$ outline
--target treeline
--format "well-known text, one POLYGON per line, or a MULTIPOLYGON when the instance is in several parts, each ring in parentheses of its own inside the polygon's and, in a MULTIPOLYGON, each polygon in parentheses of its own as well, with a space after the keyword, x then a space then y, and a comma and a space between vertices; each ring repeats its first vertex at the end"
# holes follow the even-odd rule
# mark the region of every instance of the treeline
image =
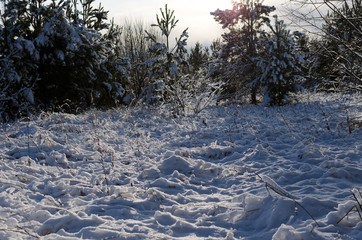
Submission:
POLYGON ((224 90, 225 97, 238 99, 247 97, 253 104, 261 100, 256 97, 261 96, 265 105, 280 105, 288 102, 288 94, 299 89, 315 89, 321 91, 362 91, 362 86, 362 53, 362 7, 361 0, 321 1, 312 0, 300 1, 290 1, 291 6, 288 14, 293 17, 292 20, 300 31, 291 32, 283 21, 273 14, 274 7, 264 5, 258 0, 249 1, 233 1, 233 10, 218 10, 212 13, 216 21, 229 31, 222 35, 223 44, 218 61, 216 61, 217 69, 215 76, 227 84, 224 90), (322 15, 322 9, 329 10, 326 14, 322 15), (304 9, 309 9, 305 12, 297 12, 304 9))
POLYGON ((6 121, 40 111, 55 111, 59 110, 71 112, 83 111, 91 107, 108 108, 123 104, 147 103, 168 105, 173 114, 183 114, 187 109, 198 112, 213 101, 249 101, 255 104, 261 101, 267 105, 279 105, 287 103, 289 94, 303 88, 311 88, 326 91, 351 90, 361 90, 361 0, 345 1, 343 5, 333 9, 325 18, 320 38, 311 39, 308 34, 300 32, 290 32, 282 20, 275 16, 269 17, 276 8, 263 5, 258 1, 233 1, 233 10, 217 10, 211 14, 227 31, 207 49, 198 43, 187 52, 187 28, 175 39, 171 38, 171 32, 175 30, 178 22, 173 11, 166 6, 156 16, 156 23, 146 27, 142 22, 125 22, 120 25, 108 20, 108 13, 102 5, 94 6, 95 0, 1 0, 0 41, 0 121, 6 121))

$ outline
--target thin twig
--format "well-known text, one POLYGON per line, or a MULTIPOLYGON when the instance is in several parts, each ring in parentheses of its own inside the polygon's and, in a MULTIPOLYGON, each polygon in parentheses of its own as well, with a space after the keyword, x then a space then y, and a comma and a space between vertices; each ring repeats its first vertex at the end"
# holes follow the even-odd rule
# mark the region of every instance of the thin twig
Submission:
POLYGON ((40 236, 34 233, 31 233, 27 230, 19 226, 15 226, 20 230, 14 229, 10 229, 8 228, 4 229, 0 228, 0 231, 9 232, 13 232, 22 234, 27 235, 34 238, 39 239, 40 239, 40 236))
POLYGON ((362 197, 362 195, 359 189, 354 188, 354 189, 351 190, 353 196, 357 203, 357 205, 355 205, 337 222, 338 225, 345 217, 347 217, 351 211, 355 209, 357 212, 362 222, 362 200, 361 201, 360 203, 360 199, 362 199, 362 197), (359 197, 358 195, 359 193, 359 197))
POLYGON ((97 132, 97 128, 95 120, 96 118, 94 111, 93 114, 92 125, 94 132, 94 141, 96 142, 97 146, 97 150, 100 154, 101 161, 104 177, 106 185, 106 192, 109 197, 110 194, 110 189, 107 172, 106 170, 104 158, 103 151, 101 148, 100 141, 99 133, 97 132))
POLYGON ((351 211, 355 208, 357 207, 355 206, 353 206, 341 219, 336 223, 338 224, 346 217, 348 216, 351 211))
MULTIPOLYGON (((356 205, 356 208, 362 222, 362 212, 361 214, 362 210, 362 202, 361 204, 356 194, 354 194, 356 193, 352 191, 353 196, 355 199, 358 205, 358 208, 356 205)), ((360 195, 361 197, 361 194, 360 195)))
POLYGON ((274 186, 263 179, 258 173, 254 172, 255 175, 259 177, 260 180, 264 183, 266 187, 271 189, 276 193, 280 195, 288 198, 294 201, 294 203, 301 207, 312 219, 316 224, 319 228, 320 227, 319 223, 316 220, 308 210, 300 203, 290 194, 283 189, 282 188, 278 188, 275 186, 274 186))

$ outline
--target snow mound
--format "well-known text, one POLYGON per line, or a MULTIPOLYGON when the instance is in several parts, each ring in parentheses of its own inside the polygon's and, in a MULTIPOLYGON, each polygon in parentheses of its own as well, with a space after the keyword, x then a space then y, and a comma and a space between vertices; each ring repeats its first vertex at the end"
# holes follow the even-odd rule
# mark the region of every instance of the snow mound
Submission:
POLYGON ((51 218, 44 222, 43 224, 38 230, 39 235, 43 236, 58 232, 61 230, 72 232, 77 232, 81 229, 85 227, 94 226, 96 226, 104 223, 104 221, 98 217, 94 215, 89 217, 81 217, 75 214, 71 213, 68 214, 64 216, 51 218))
POLYGON ((190 174, 192 171, 192 167, 191 163, 184 158, 177 156, 174 155, 163 160, 159 167, 159 169, 162 173, 166 174, 170 174, 174 172, 175 171, 186 174, 190 174))

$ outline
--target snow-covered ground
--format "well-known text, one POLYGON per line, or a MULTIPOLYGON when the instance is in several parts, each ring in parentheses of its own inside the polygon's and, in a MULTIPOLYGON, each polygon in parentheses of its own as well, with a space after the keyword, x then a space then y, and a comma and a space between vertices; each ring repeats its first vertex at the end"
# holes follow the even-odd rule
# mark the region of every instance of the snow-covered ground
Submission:
POLYGON ((106 112, 92 111, 80 115, 60 114, 43 114, 31 120, 0 125, 0 239, 240 239, 362 239, 362 222, 354 206, 358 207, 351 190, 362 189, 362 95, 346 96, 310 94, 305 96, 296 104, 281 107, 245 106, 211 106, 199 114, 176 118, 169 117, 166 111, 149 108, 135 108, 111 110, 106 112))

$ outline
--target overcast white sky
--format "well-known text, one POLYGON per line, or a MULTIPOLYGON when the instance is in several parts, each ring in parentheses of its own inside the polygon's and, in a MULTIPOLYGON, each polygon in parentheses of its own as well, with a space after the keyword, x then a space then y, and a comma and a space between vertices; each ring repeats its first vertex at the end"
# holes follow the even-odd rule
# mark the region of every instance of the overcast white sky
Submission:
MULTIPOLYGON (((156 14, 160 13, 160 8, 164 8, 165 4, 168 4, 169 9, 175 10, 175 15, 179 22, 177 26, 176 31, 179 35, 185 28, 189 27, 189 46, 193 46, 198 41, 205 46, 209 44, 212 40, 221 36, 222 30, 220 24, 217 23, 209 13, 218 9, 231 9, 231 0, 101 0, 102 4, 106 10, 110 10, 109 17, 114 17, 116 23, 121 23, 123 19, 128 18, 137 20, 141 19, 148 23, 154 23, 156 20, 156 14)), ((265 0, 263 4, 272 5, 282 1, 272 0, 265 0)))

